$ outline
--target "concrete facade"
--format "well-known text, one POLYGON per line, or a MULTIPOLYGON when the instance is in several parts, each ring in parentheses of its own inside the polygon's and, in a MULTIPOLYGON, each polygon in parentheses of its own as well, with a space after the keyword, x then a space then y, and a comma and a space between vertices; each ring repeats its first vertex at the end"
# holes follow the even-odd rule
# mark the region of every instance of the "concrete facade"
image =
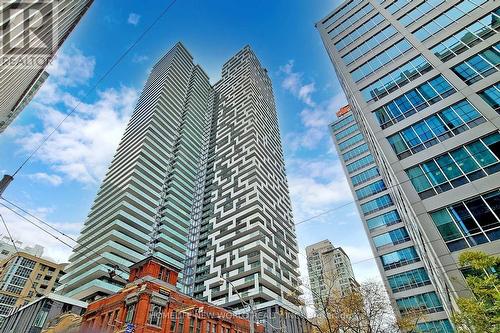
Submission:
MULTIPOLYGON (((87 306, 87 303, 59 295, 51 293, 22 307, 5 319, 0 329, 0 333, 39 333, 52 326, 52 321, 67 317, 78 317, 83 314, 87 306)), ((64 332, 76 332, 66 328, 64 332)))
MULTIPOLYGON (((337 140, 337 147, 354 136, 357 129, 362 133, 387 188, 391 201, 397 208, 404 226, 418 255, 432 280, 435 296, 430 297, 429 291, 412 295, 416 290, 390 295, 397 313, 403 313, 422 305, 430 318, 449 316, 456 305, 454 301, 458 295, 470 295, 457 263, 460 252, 469 249, 495 254, 499 252, 499 223, 498 201, 500 178, 496 173, 500 155, 498 151, 498 132, 500 121, 498 110, 499 54, 497 44, 499 40, 498 27, 497 3, 493 1, 367 1, 356 0, 345 2, 316 24, 350 105, 356 129, 337 140)), ((384 269, 381 254, 374 248, 379 268, 385 278, 393 273, 384 269)), ((362 201, 357 204, 364 216, 363 209, 383 204, 382 199, 367 205, 362 201)), ((438 321, 421 324, 421 330, 432 330, 438 321)), ((389 249, 395 251, 412 243, 402 243, 389 249)), ((442 332, 452 331, 452 328, 439 323, 442 332)), ((367 230, 374 247, 375 232, 367 230)))
POLYGON ((350 260, 348 256, 341 247, 334 247, 329 240, 324 240, 306 247, 306 253, 310 287, 316 309, 324 302, 324 298, 337 295, 342 296, 346 295, 353 291, 359 286, 354 276, 350 260))
POLYGON ((28 303, 52 292, 59 286, 61 277, 64 275, 64 268, 66 264, 58 264, 25 252, 16 252, 11 255, 1 263, 0 272, 0 318, 3 319, 17 309, 28 304, 28 303))

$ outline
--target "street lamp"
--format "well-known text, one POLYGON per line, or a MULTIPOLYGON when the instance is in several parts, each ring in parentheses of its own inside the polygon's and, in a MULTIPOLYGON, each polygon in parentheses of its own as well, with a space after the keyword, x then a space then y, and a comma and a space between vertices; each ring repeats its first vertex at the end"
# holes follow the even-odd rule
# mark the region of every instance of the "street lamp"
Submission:
POLYGON ((231 285, 233 289, 236 293, 239 298, 241 303, 245 306, 248 306, 249 310, 250 331, 250 333, 255 333, 254 320, 254 304, 253 299, 250 299, 248 303, 243 299, 241 295, 231 281, 222 276, 220 276, 220 281, 223 282, 225 281, 231 285))

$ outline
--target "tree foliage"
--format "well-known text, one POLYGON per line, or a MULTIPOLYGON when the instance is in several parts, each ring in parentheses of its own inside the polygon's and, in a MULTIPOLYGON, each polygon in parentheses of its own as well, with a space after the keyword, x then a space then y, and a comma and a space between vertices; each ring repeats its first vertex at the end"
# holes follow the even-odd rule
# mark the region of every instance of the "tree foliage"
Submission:
POLYGON ((500 278, 498 270, 500 267, 500 257, 488 255, 482 252, 476 251, 469 251, 461 253, 459 257, 459 263, 466 273, 466 281, 473 294, 471 297, 461 297, 456 301, 460 311, 454 315, 453 320, 458 332, 469 333, 500 332, 500 278))
POLYGON ((339 281, 340 277, 330 272, 321 270, 319 273, 323 288, 307 288, 312 292, 313 296, 316 300, 314 304, 316 317, 312 320, 312 324, 316 333, 380 333, 411 332, 415 329, 417 322, 423 317, 416 314, 412 314, 407 317, 396 320, 388 296, 382 284, 378 282, 367 282, 353 287, 351 292, 343 294, 339 289, 339 281))

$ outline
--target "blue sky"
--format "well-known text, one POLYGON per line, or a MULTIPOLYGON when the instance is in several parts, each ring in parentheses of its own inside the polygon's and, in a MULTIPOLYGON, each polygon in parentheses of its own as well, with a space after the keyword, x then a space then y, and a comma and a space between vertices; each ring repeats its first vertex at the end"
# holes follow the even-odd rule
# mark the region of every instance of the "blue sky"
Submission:
MULTIPOLYGON (((215 83, 220 76, 220 68, 224 62, 246 44, 250 44, 271 75, 280 122, 294 213, 297 222, 349 202, 352 198, 328 132, 327 124, 335 118, 335 112, 346 103, 333 69, 314 24, 336 6, 339 1, 312 0, 226 1, 178 0, 167 13, 132 51, 98 87, 88 95, 84 94, 155 19, 168 3, 160 0, 97 0, 61 49, 50 70, 51 76, 33 101, 0 138, 0 174, 13 172, 41 138, 76 104, 81 102, 80 107, 17 176, 5 196, 69 235, 76 237, 87 214, 141 89, 154 62, 178 41, 182 41, 215 83)), ((298 226, 297 231, 301 253, 308 244, 328 238, 337 246, 342 246, 354 262, 372 257, 371 252, 354 203, 298 226)), ((4 209, 0 209, 15 237, 29 244, 39 243, 45 246, 47 255, 58 260, 66 260, 71 250, 4 209)), ((353 264, 356 277, 361 281, 379 277, 373 259, 353 264)), ((300 266, 304 267, 304 258, 302 254, 300 266)))

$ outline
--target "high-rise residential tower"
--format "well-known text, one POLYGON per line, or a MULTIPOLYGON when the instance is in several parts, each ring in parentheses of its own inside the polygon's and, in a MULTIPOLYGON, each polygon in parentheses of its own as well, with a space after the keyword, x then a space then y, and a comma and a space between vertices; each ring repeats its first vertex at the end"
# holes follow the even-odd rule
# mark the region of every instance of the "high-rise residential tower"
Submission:
MULTIPOLYGON (((248 45, 225 63, 222 70, 222 79, 215 84, 215 107, 208 146, 208 156, 204 188, 202 211, 195 225, 199 225, 193 238, 199 240, 195 263, 195 272, 192 290, 194 297, 222 306, 240 309, 244 307, 243 303, 253 300, 255 308, 266 320, 267 329, 281 325, 277 315, 284 312, 290 314, 297 313, 298 267, 298 250, 284 165, 282 148, 271 80, 248 45)), ((287 316, 284 324, 287 332, 300 332, 304 329, 303 324, 297 317, 287 316)))
POLYGON ((201 150, 206 114, 210 109, 211 87, 207 76, 200 67, 194 64, 192 57, 182 44, 176 44, 153 68, 98 193, 78 240, 78 246, 70 258, 70 264, 67 268, 68 273, 63 279, 65 295, 86 300, 117 292, 126 283, 128 267, 143 259, 153 235, 157 242, 155 246, 155 256, 182 269, 184 261, 192 207, 196 184, 196 173, 201 155, 201 150), (109 270, 118 275, 110 278, 109 270))
POLYGON ((302 332, 304 327, 298 312, 298 250, 284 165, 279 128, 270 78, 248 45, 223 65, 221 81, 211 86, 207 77, 180 42, 154 66, 105 178, 80 236, 61 288, 67 295, 88 300, 117 291, 124 285, 128 266, 143 259, 145 253, 155 256, 183 270, 178 282, 185 292, 199 299, 244 312, 244 304, 253 301, 253 311, 266 318, 268 327, 286 325, 287 332, 302 332), (280 314, 287 317, 280 323, 280 314))
MULTIPOLYGON (((437 326, 443 332, 453 331, 451 326, 440 321, 456 307, 456 296, 469 295, 463 273, 458 266, 458 255, 468 248, 498 255, 500 231, 499 193, 500 179, 496 173, 499 169, 499 70, 500 56, 498 46, 499 9, 496 1, 476 0, 450 1, 410 1, 352 0, 344 3, 316 24, 351 107, 352 117, 344 116, 345 126, 351 120, 351 124, 343 129, 338 128, 337 145, 343 158, 347 152, 340 147, 348 147, 357 135, 362 135, 377 167, 355 179, 373 179, 378 172, 388 192, 379 194, 358 205, 368 224, 368 219, 377 218, 388 233, 404 226, 405 231, 387 235, 396 241, 407 232, 411 240, 396 245, 386 253, 376 250, 377 264, 388 280, 391 275, 406 293, 395 292, 391 295, 396 309, 402 314, 421 308, 428 314, 422 328, 427 331, 437 326), (422 261, 435 289, 434 294, 417 283, 422 277, 396 275, 415 267, 417 258, 422 261), (388 204, 394 204, 403 224, 387 225, 384 215, 389 209, 388 204), (400 268, 386 265, 395 261, 401 263, 400 268)), ((379 231, 367 230, 374 247, 379 231)), ((368 192, 378 191, 374 185, 368 192)))
POLYGON ((56 52, 66 39, 92 4, 94 0, 62 0, 58 1, 3 1, 0 5, 0 12, 2 16, 0 55, 0 134, 10 124, 31 100, 48 76, 45 69, 54 56, 56 52))
POLYGON ((306 247, 306 254, 310 286, 316 310, 320 309, 326 298, 336 296, 344 296, 352 292, 360 286, 355 279, 350 260, 348 256, 341 247, 334 247, 329 240, 324 240, 306 247))

